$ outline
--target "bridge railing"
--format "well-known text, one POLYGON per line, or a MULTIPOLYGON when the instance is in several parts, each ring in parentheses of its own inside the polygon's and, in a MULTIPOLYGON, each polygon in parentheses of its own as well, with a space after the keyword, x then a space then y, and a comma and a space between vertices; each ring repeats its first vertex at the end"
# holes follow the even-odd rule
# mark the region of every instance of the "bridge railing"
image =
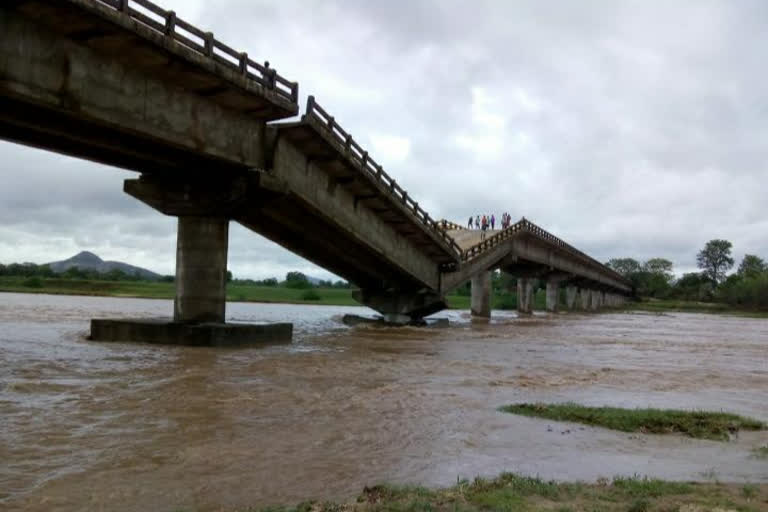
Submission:
POLYGON ((447 234, 440 224, 436 221, 389 175, 384 170, 353 138, 350 134, 343 129, 329 113, 318 104, 313 96, 308 97, 306 112, 302 118, 305 122, 312 123, 327 133, 338 150, 343 154, 366 176, 379 186, 379 189, 395 201, 404 205, 415 217, 420 224, 445 242, 455 253, 457 260, 461 253, 461 249, 454 239, 447 234))
POLYGON ((528 233, 557 247, 583 260, 591 266, 596 267, 602 272, 609 275, 621 282, 627 282, 623 276, 591 257, 555 236, 523 217, 521 220, 496 234, 463 251, 461 257, 461 262, 467 262, 479 256, 488 250, 513 237, 523 233, 528 233))
POLYGON ((445 231, 450 230, 466 230, 467 228, 453 222, 449 221, 446 219, 441 219, 438 223, 441 229, 445 231))
POLYGON ((138 22, 175 41, 203 56, 237 71, 243 76, 258 83, 263 87, 294 103, 298 103, 298 83, 289 81, 277 73, 275 69, 270 67, 268 62, 261 64, 249 58, 246 52, 238 52, 215 38, 211 32, 206 32, 177 17, 174 11, 167 10, 148 0, 91 0, 92 3, 108 6, 138 22))

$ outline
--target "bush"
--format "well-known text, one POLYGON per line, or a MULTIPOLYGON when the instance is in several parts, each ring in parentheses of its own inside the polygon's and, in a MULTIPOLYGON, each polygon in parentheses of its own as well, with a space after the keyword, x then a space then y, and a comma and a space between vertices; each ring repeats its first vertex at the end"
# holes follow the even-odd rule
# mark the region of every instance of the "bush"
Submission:
POLYGON ((42 288, 43 284, 40 278, 36 277, 31 277, 23 281, 22 285, 29 288, 42 288))
POLYGON ((314 290, 312 289, 308 289, 302 293, 301 298, 302 300, 309 301, 317 301, 321 300, 321 296, 314 290))
POLYGON ((516 309, 517 305, 516 294, 503 294, 496 297, 494 308, 500 310, 512 310, 516 309))

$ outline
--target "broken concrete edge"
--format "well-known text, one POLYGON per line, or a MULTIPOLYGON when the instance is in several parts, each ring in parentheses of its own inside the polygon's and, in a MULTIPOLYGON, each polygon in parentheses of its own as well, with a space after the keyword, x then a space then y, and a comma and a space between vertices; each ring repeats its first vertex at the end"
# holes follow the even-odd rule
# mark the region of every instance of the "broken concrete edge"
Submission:
POLYGON ((351 314, 345 314, 342 318, 342 323, 348 326, 367 325, 372 325, 390 327, 432 327, 441 328, 450 326, 449 319, 444 318, 432 319, 427 320, 423 318, 408 321, 404 323, 387 321, 384 316, 368 317, 351 314))
POLYGON ((174 322, 169 319, 92 319, 89 340, 103 342, 134 342, 175 345, 196 346, 231 347, 284 343, 290 343, 292 339, 293 323, 248 324, 242 323, 208 323, 190 324, 174 322))

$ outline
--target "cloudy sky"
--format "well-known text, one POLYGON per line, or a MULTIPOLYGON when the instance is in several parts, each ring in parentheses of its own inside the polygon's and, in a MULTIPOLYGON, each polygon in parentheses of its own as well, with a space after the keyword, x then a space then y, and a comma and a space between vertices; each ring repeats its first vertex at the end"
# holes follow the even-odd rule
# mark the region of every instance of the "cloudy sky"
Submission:
MULTIPOLYGON (((765 84, 768 41, 768 3, 761 1, 512 1, 392 0, 385 2, 352 1, 158 0, 160 4, 258 60, 268 60, 284 76, 300 83, 302 109, 307 94, 313 94, 434 217, 464 222, 471 213, 508 211, 515 219, 525 216, 603 262, 611 257, 667 257, 678 273, 695 269, 695 253, 712 237, 732 240, 737 262, 745 252, 768 257, 768 173, 768 89, 765 84)), ((0 141, 0 262, 25 261, 44 263, 88 249, 107 259, 119 259, 163 273, 173 273, 175 260, 175 221, 122 194, 122 182, 130 173, 0 141)), ((231 226, 230 267, 237 277, 277 277, 296 269, 321 278, 330 274, 238 225, 231 226)))

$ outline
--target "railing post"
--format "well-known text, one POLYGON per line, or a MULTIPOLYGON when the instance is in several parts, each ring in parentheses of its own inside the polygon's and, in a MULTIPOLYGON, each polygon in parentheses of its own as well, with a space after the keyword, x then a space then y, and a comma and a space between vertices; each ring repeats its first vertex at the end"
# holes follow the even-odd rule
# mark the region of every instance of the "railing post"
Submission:
POLYGON ((329 116, 328 120, 327 121, 327 126, 332 132, 334 125, 335 119, 333 116, 329 116))
POLYGON ((291 100, 295 102, 298 102, 299 92, 299 87, 298 82, 292 82, 291 87, 291 100))
POLYGON ((118 11, 123 12, 127 11, 128 7, 128 1, 130 0, 118 0, 117 7, 118 11))
POLYGON ((376 174, 378 180, 382 180, 382 178, 383 168, 379 165, 377 165, 377 169, 376 174))
POLYGON ((214 45, 214 37, 212 32, 206 32, 204 38, 205 46, 204 44, 205 50, 205 54, 209 57, 213 57, 214 45))
POLYGON ((349 153, 351 146, 352 138, 351 134, 347 134, 346 138, 345 139, 345 150, 348 154, 349 153))
POLYGON ((307 101, 306 111, 305 115, 309 116, 313 111, 315 106, 315 98, 313 95, 309 95, 307 101))
POLYGON ((247 75, 248 71, 248 55, 245 51, 240 54, 240 59, 239 63, 240 69, 240 73, 245 76, 247 75))
POLYGON ((364 151, 362 157, 362 167, 364 171, 367 167, 367 163, 369 158, 368 152, 366 151, 364 151))
POLYGON ((165 24, 165 35, 168 36, 173 37, 175 31, 176 19, 176 15, 175 11, 166 11, 165 24))

